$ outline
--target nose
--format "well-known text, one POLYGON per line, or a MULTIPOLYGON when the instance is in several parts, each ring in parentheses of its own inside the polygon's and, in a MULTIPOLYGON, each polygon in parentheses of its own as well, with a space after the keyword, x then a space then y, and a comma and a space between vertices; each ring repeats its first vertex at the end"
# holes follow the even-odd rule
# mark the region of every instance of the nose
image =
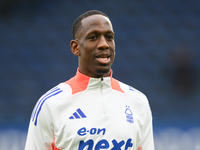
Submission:
POLYGON ((109 47, 109 46, 104 36, 100 36, 102 37, 99 39, 98 45, 98 49, 102 50, 110 48, 109 47))

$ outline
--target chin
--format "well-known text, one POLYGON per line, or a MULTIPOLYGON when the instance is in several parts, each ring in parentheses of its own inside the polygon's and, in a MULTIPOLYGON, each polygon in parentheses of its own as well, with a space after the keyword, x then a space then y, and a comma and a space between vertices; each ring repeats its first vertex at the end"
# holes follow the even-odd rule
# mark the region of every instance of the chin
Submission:
POLYGON ((96 74, 101 77, 109 75, 110 71, 110 67, 109 69, 102 69, 96 70, 96 74))

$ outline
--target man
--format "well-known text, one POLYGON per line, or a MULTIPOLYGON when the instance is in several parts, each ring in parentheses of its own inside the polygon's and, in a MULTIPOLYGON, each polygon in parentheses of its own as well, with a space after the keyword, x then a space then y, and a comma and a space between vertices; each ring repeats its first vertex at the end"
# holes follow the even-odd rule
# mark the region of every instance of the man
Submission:
POLYGON ((115 57, 115 52, 114 31, 110 20, 107 15, 99 11, 91 10, 79 16, 73 25, 73 39, 71 42, 71 49, 73 54, 78 56, 79 64, 76 75, 69 80, 56 86, 41 97, 34 108, 31 119, 27 138, 25 150, 100 150, 104 149, 115 150, 154 150, 152 126, 152 120, 151 111, 146 96, 132 87, 120 82, 112 77, 112 73, 111 66, 115 57))

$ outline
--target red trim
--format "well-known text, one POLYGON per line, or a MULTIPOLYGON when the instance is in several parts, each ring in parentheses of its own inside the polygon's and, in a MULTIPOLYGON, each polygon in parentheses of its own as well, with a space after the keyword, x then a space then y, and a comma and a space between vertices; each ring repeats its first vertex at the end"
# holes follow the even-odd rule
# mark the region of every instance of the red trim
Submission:
MULTIPOLYGON (((79 72, 79 69, 77 69, 77 71, 76 76, 73 77, 69 80, 65 82, 63 82, 67 84, 71 87, 72 91, 72 94, 75 94, 82 91, 86 90, 89 83, 90 77, 87 76, 79 72)), ((112 89, 119 91, 123 93, 125 92, 121 89, 121 88, 119 84, 118 80, 117 80, 113 78, 112 77, 112 69, 110 75, 111 81, 111 85, 112 89)))
POLYGON ((113 72, 112 69, 110 74, 111 80, 111 85, 112 89, 119 91, 123 93, 125 92, 121 89, 121 88, 119 84, 119 81, 113 78, 112 77, 113 72))
POLYGON ((75 94, 82 91, 86 90, 90 79, 90 77, 84 75, 79 72, 79 70, 77 70, 76 76, 75 76, 69 80, 65 82, 63 82, 69 84, 72 89, 72 94, 75 94))
POLYGON ((138 147, 138 149, 136 150, 143 150, 142 147, 138 147))
POLYGON ((123 93, 124 93, 124 92, 121 88, 119 84, 119 81, 113 78, 111 78, 111 85, 112 89, 119 91, 123 93))
POLYGON ((56 149, 55 142, 52 142, 51 144, 52 150, 61 150, 57 148, 56 149))

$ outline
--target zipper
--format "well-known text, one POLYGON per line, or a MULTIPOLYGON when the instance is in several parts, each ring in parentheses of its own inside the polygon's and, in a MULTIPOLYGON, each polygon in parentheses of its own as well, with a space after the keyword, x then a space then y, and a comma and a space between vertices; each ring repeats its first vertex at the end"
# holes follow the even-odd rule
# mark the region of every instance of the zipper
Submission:
POLYGON ((105 116, 106 112, 106 111, 104 99, 103 86, 103 81, 104 83, 103 79, 104 81, 103 77, 101 77, 100 86, 100 93, 101 95, 100 96, 102 104, 103 109, 103 113, 105 116))

